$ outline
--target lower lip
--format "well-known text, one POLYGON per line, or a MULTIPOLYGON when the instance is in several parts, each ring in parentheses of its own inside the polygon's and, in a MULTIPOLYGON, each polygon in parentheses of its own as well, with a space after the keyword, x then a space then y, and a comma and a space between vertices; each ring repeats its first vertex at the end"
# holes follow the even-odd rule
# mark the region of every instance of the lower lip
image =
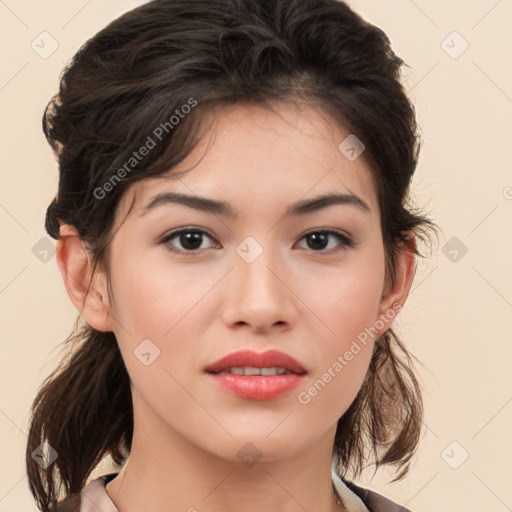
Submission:
POLYGON ((234 395, 244 398, 255 400, 271 400, 282 396, 299 385, 304 378, 306 374, 289 374, 270 376, 248 376, 229 374, 217 374, 209 373, 210 378, 222 389, 234 395))

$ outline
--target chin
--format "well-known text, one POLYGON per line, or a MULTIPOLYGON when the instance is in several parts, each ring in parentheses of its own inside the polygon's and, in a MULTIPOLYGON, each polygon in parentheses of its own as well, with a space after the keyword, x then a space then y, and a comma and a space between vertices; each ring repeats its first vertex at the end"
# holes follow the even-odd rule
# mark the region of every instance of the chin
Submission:
POLYGON ((294 439, 285 433, 282 435, 272 434, 268 438, 268 431, 259 435, 245 436, 237 436, 224 443, 212 445, 208 450, 212 455, 230 462, 243 463, 246 467, 251 467, 257 463, 281 461, 292 457, 298 455, 302 448, 300 439, 294 439))

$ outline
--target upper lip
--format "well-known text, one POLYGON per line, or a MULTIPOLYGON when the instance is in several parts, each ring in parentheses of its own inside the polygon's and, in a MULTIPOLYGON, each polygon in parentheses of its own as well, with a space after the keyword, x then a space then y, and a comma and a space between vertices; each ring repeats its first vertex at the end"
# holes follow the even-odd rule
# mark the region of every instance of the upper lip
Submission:
POLYGON ((277 350, 271 350, 261 353, 248 350, 243 350, 232 353, 207 366, 204 371, 216 373, 234 367, 255 367, 263 368, 280 367, 295 373, 302 374, 307 373, 304 367, 295 359, 287 354, 277 350))

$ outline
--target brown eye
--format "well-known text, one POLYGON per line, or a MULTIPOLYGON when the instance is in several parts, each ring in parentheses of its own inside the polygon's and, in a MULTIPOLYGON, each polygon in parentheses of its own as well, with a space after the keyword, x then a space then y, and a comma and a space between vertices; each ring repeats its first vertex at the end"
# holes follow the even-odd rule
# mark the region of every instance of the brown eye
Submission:
POLYGON ((162 239, 160 243, 164 244, 168 250, 179 252, 187 252, 192 253, 197 252, 201 249, 205 249, 205 247, 200 247, 204 244, 205 238, 213 239, 205 231, 194 228, 181 228, 170 233, 162 239), (176 247, 174 244, 180 244, 182 248, 176 247), (176 239, 175 243, 170 242, 176 239))
MULTIPOLYGON (((307 248, 311 249, 315 252, 322 252, 329 248, 329 239, 335 238, 339 242, 333 246, 342 245, 342 250, 345 248, 354 246, 353 241, 345 235, 333 230, 318 230, 306 234, 301 238, 307 240, 307 248)), ((330 253, 334 251, 326 251, 330 253)), ((333 248, 332 244, 330 248, 333 248)))
MULTIPOLYGON (((203 230, 198 228, 187 227, 172 231, 160 241, 169 251, 185 254, 189 253, 191 255, 200 253, 203 250, 209 248, 203 246, 207 239, 213 240, 213 237, 203 230)), ((317 230, 308 233, 302 236, 301 240, 306 239, 306 248, 315 252, 328 254, 349 248, 357 245, 349 237, 335 230, 317 230), (337 243, 331 243, 334 239, 337 243)))

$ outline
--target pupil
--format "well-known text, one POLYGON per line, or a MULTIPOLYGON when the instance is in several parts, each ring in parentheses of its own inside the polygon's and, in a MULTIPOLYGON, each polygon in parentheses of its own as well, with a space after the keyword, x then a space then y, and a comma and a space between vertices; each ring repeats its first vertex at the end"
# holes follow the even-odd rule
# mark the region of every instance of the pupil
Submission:
POLYGON ((180 242, 182 243, 183 247, 191 249, 196 249, 200 247, 201 245, 202 239, 201 241, 202 234, 197 232, 193 232, 181 235, 181 239, 180 242))
POLYGON ((326 246, 327 238, 327 236, 323 233, 314 233, 310 235, 309 236, 309 240, 313 239, 313 244, 308 244, 311 248, 322 249, 326 246), (321 239, 321 240, 319 244, 319 239, 321 239), (313 245, 313 247, 310 246, 313 245))

